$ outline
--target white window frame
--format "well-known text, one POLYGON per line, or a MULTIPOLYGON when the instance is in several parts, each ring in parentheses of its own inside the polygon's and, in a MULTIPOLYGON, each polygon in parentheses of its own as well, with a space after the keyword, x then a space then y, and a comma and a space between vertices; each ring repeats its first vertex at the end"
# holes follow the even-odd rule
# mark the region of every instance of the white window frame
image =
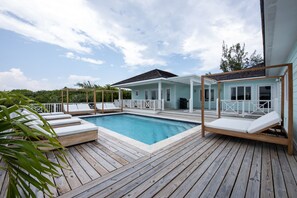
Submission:
POLYGON ((139 96, 139 90, 135 90, 135 96, 139 96))
POLYGON ((251 97, 250 95, 251 99, 248 101, 252 100, 252 86, 250 85, 240 85, 236 86, 231 86, 230 89, 230 100, 235 101, 243 101, 241 100, 237 100, 238 96, 238 87, 244 87, 244 101, 247 100, 246 97, 246 87, 250 87, 251 91, 251 97), (236 94, 235 98, 237 99, 233 100, 232 99, 232 88, 235 88, 236 94))
POLYGON ((171 88, 166 88, 166 93, 165 91, 166 95, 166 102, 170 102, 171 100, 171 88), (169 99, 167 93, 167 92, 169 89, 169 99))

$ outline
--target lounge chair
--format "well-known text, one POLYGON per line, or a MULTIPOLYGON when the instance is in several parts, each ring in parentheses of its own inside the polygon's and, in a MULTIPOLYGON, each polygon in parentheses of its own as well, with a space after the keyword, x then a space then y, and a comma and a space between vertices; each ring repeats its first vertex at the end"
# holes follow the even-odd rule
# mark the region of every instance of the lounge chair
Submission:
POLYGON ((209 123, 205 123, 204 126, 205 131, 220 134, 243 138, 267 142, 280 144, 287 145, 287 139, 283 138, 266 135, 260 134, 269 129, 277 126, 281 124, 281 118, 277 112, 273 111, 255 120, 247 120, 235 118, 221 118, 209 123))
POLYGON ((78 118, 70 118, 72 119, 67 119, 53 120, 49 120, 48 123, 54 128, 64 127, 68 126, 79 125, 81 124, 82 120, 78 118))
POLYGON ((56 115, 61 115, 65 113, 63 112, 50 112, 46 113, 39 113, 39 115, 43 116, 56 115))
MULTIPOLYGON (((72 115, 73 115, 90 114, 94 112, 94 110, 90 108, 88 104, 86 103, 79 103, 77 104, 69 104, 68 107, 68 113, 72 115)), ((64 105, 64 111, 67 112, 67 105, 64 105)))
POLYGON ((42 116, 44 119, 48 121, 51 120, 66 119, 68 119, 72 117, 71 115, 67 114, 62 114, 60 115, 50 115, 42 116))
MULTIPOLYGON (((82 124, 80 125, 63 127, 54 129, 55 133, 57 134, 57 138, 61 144, 65 147, 83 143, 95 140, 98 138, 98 127, 92 124, 82 124)), ((34 128, 45 133, 49 133, 48 132, 44 130, 38 125, 30 125, 31 128, 34 128)), ((47 150, 51 150, 53 148, 44 148, 47 150)), ((42 140, 41 140, 41 141, 45 142, 42 140)))
POLYGON ((102 109, 102 103, 98 103, 98 105, 96 105, 97 109, 102 112, 112 112, 121 111, 121 108, 115 106, 114 103, 110 102, 106 102, 105 104, 104 102, 104 109, 102 109))

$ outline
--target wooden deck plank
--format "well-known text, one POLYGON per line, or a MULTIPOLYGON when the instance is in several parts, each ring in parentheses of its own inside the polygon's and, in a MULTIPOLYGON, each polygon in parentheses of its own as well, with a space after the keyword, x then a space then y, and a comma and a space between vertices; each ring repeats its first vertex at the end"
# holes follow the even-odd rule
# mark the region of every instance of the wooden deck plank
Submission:
POLYGON ((231 195, 231 197, 237 198, 238 197, 245 195, 248 182, 248 177, 249 177, 252 160, 253 154, 254 153, 255 141, 250 141, 250 144, 246 153, 243 159, 239 173, 237 176, 231 195))
POLYGON ((108 155, 117 161, 123 166, 129 164, 129 162, 120 156, 112 152, 102 145, 97 142, 94 142, 93 144, 108 155))
MULTIPOLYGON (((234 157, 237 151, 239 146, 238 139, 234 140, 232 138, 217 158, 210 164, 208 168, 202 175, 199 179, 187 193, 186 197, 202 196, 203 191, 205 190, 210 181, 214 181, 212 180, 211 180, 215 175, 221 166, 222 166, 225 159, 228 161, 227 158, 231 158, 234 157)), ((198 177, 203 172, 197 173, 198 177)), ((210 192, 206 192, 206 194, 208 193, 210 192)))
POLYGON ((260 193, 261 197, 274 197, 274 191, 272 173, 271 160, 270 155, 269 144, 267 143, 263 143, 262 161, 261 178, 261 191, 260 193))
MULTIPOLYGON (((150 188, 152 185, 157 184, 155 187, 157 186, 159 187, 166 184, 165 183, 169 180, 164 180, 165 175, 169 174, 170 173, 175 173, 177 174, 187 167, 190 164, 197 158, 203 154, 206 150, 218 140, 217 138, 214 140, 210 138, 201 143, 189 152, 177 160, 176 160, 168 166, 158 172, 154 171, 154 174, 149 179, 145 180, 144 179, 140 185, 136 187, 136 185, 134 186, 135 188, 127 194, 126 193, 125 197, 136 197, 142 194, 141 196, 144 197, 150 197, 153 195, 149 195, 149 192, 145 192, 148 194, 143 193, 146 189, 150 188), (182 157, 186 159, 183 161, 182 157), (161 182, 157 181, 161 180, 161 182)), ((151 188, 151 190, 155 191, 156 189, 155 188, 151 188)))
POLYGON ((122 197, 126 192, 127 191, 131 190, 138 185, 142 181, 144 181, 151 177, 154 174, 158 172, 164 168, 167 167, 175 161, 181 162, 186 156, 187 158, 187 154, 190 154, 189 150, 190 151, 196 147, 198 142, 194 142, 193 144, 182 150, 181 150, 177 153, 174 152, 160 158, 159 159, 152 162, 147 165, 142 169, 123 179, 112 185, 100 192, 92 196, 95 197, 122 197))
MULTIPOLYGON (((70 167, 68 163, 67 165, 67 160, 66 163, 61 160, 61 159, 56 156, 56 158, 59 164, 63 167, 62 171, 71 189, 74 189, 82 185, 80 181, 74 172, 71 166, 70 167)), ((53 153, 56 155, 56 152, 53 153)))
MULTIPOLYGON (((157 174, 149 180, 144 182, 143 184, 127 194, 127 196, 134 197, 140 195, 140 197, 151 197, 163 188, 167 186, 170 181, 178 175, 178 174, 188 170, 193 170, 201 164, 207 156, 207 153, 212 150, 209 148, 215 148, 224 140, 217 138, 212 137, 207 140, 198 145, 202 147, 199 150, 192 154, 192 156, 185 161, 177 165, 179 166, 173 169, 173 170, 166 168, 169 172, 165 171, 157 174), (152 185, 151 187, 149 186, 152 185)), ((179 182, 182 179, 178 179, 179 182)))
POLYGON ((123 166, 117 161, 108 155, 93 144, 92 143, 88 143, 87 145, 98 154, 103 158, 109 163, 116 168, 119 168, 123 166))
POLYGON ((109 172, 113 171, 114 169, 115 171, 115 167, 113 165, 103 158, 96 152, 89 147, 88 144, 83 144, 77 147, 82 148, 92 157, 92 158, 96 160, 98 164, 101 164, 104 169, 105 169, 109 172))
POLYGON ((232 164, 225 177, 218 191, 217 192, 216 197, 230 197, 234 183, 235 183, 236 177, 238 174, 242 161, 248 147, 248 144, 244 139, 241 144, 241 146, 235 158, 232 163, 232 164))
POLYGON ((90 178, 94 180, 95 179, 99 177, 100 177, 100 175, 90 163, 89 165, 89 161, 86 160, 75 148, 76 147, 71 147, 69 148, 68 148, 70 152, 74 157, 80 165, 85 171, 89 176, 90 178))
MULTIPOLYGON (((75 148, 83 157, 89 164, 90 165, 98 172, 100 176, 101 176, 108 173, 108 170, 104 169, 106 168, 104 167, 97 161, 85 150, 84 149, 81 145, 77 145, 76 147, 75 145, 75 148)), ((90 170, 85 170, 88 171, 90 170)))
POLYGON ((282 172, 281 167, 277 153, 276 146, 274 145, 270 145, 271 153, 272 168, 273 174, 274 187, 275 197, 281 197, 283 198, 288 197, 287 195, 286 186, 285 188, 285 183, 282 172))
MULTIPOLYGON (((61 176, 55 177, 54 176, 54 180, 57 187, 58 192, 60 195, 65 193, 71 190, 71 189, 64 175, 63 174, 63 170, 62 172, 61 168, 57 168, 57 170, 60 175, 61 176)), ((47 152, 47 156, 49 160, 55 163, 59 163, 58 162, 53 152, 49 152, 48 154, 47 152)))
POLYGON ((225 176, 236 156, 241 146, 241 144, 240 140, 238 140, 239 142, 234 145, 232 149, 227 156, 209 183, 201 195, 203 197, 215 197, 216 194, 225 176))
POLYGON ((67 150, 65 150, 65 156, 64 154, 66 161, 67 159, 68 163, 72 168, 75 172, 75 173, 82 184, 82 185, 91 181, 91 179, 90 177, 77 161, 73 155, 67 150))
POLYGON ((174 152, 182 149, 190 145, 194 142, 200 141, 202 140, 195 140, 196 136, 194 135, 188 139, 188 141, 183 143, 177 144, 166 150, 156 155, 150 157, 146 156, 134 163, 132 163, 124 167, 119 169, 119 171, 115 172, 113 173, 115 174, 110 174, 110 177, 106 177, 102 180, 98 179, 98 181, 94 181, 84 188, 70 194, 73 195, 77 192, 77 197, 87 197, 101 191, 102 190, 113 184, 114 182, 122 179, 138 170, 139 170, 148 164, 164 156, 169 155, 174 155, 174 152))
MULTIPOLYGON (((185 196, 192 187, 193 186, 194 186, 197 181, 209 167, 212 162, 216 159, 229 143, 230 139, 231 138, 227 137, 227 140, 223 141, 208 157, 196 170, 194 170, 192 174, 187 178, 186 183, 185 181, 177 188, 175 190, 170 196, 173 197, 181 197, 185 196)), ((164 196, 168 196, 170 194, 168 194, 164 196)), ((158 196, 157 194, 156 197, 158 196)))
POLYGON ((250 173, 249 178, 248 184, 246 192, 246 197, 259 197, 260 195, 260 189, 261 171, 261 161, 262 147, 262 143, 258 142, 256 142, 256 146, 255 149, 250 173))
POLYGON ((281 167, 282 168, 282 172, 284 177, 286 188, 288 196, 289 197, 297 197, 297 185, 290 167, 285 154, 284 151, 283 147, 278 145, 277 148, 277 150, 281 167))
POLYGON ((293 156, 288 155, 287 151, 286 153, 285 151, 287 159, 289 163, 291 169, 294 177, 295 179, 296 184, 297 182, 297 162, 293 156))

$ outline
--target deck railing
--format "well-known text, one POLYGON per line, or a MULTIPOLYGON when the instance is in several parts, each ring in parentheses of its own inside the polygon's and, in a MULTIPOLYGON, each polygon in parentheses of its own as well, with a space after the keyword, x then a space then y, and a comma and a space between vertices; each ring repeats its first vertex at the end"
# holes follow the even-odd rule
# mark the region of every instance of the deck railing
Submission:
MULTIPOLYGON (((272 111, 278 111, 278 106, 279 106, 277 97, 273 100, 221 100, 221 113, 243 115, 241 116, 250 115, 261 115, 266 114, 272 111)), ((218 106, 218 99, 217 101, 217 108, 218 106)), ((218 107, 217 110, 218 112, 218 107)))
POLYGON ((38 105, 32 105, 32 108, 38 112, 40 113, 47 112, 63 112, 63 110, 62 103, 43 103, 41 104, 45 107, 43 108, 38 105))
MULTIPOLYGON (((158 110, 164 110, 164 100, 147 100, 135 99, 133 99, 128 100, 122 100, 123 108, 139 109, 143 109, 158 110)), ((119 100, 115 100, 114 102, 116 106, 120 107, 120 102, 119 100)))

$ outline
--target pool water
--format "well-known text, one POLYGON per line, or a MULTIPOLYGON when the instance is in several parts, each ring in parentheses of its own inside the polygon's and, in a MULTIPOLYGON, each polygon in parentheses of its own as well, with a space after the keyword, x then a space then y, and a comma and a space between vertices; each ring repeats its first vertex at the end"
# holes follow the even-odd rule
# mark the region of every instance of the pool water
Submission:
POLYGON ((126 136, 144 143, 150 145, 158 142, 185 131, 194 127, 198 126, 200 124, 187 122, 156 118, 136 115, 126 114, 119 114, 117 115, 113 115, 90 117, 82 118, 87 121, 95 124, 95 125, 103 127, 120 134, 126 136))

